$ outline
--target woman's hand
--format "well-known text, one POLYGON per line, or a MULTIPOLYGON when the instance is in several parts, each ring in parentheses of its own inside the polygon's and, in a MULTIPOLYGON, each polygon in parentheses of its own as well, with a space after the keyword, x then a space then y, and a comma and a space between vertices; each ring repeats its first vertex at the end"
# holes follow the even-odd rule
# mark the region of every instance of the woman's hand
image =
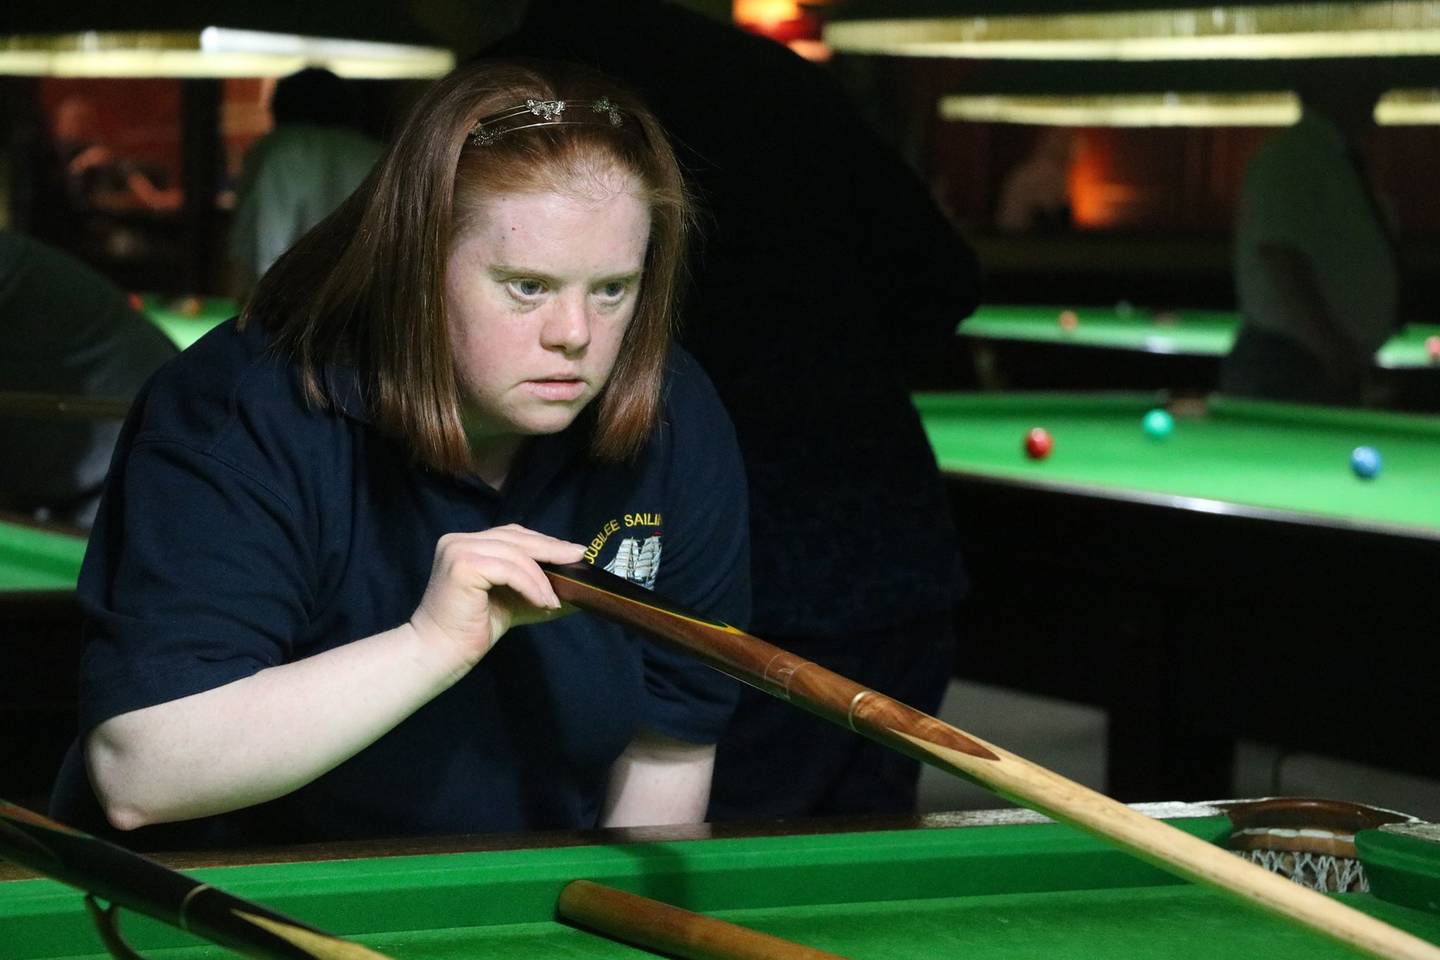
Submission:
POLYGON ((514 525, 508 525, 480 532, 447 534, 438 540, 429 584, 409 624, 426 642, 458 649, 467 667, 474 665, 511 627, 546 620, 559 615, 562 605, 541 569, 539 562, 565 563, 581 561, 585 547, 514 525))

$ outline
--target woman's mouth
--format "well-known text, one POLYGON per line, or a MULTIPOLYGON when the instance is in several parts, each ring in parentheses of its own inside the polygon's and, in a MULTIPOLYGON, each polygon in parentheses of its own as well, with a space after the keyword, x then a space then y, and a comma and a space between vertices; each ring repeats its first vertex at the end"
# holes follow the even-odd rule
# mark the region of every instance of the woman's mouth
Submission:
POLYGON ((556 402, 568 402, 576 400, 584 393, 585 381, 577 378, 545 378, 525 381, 525 385, 533 395, 542 400, 556 402))

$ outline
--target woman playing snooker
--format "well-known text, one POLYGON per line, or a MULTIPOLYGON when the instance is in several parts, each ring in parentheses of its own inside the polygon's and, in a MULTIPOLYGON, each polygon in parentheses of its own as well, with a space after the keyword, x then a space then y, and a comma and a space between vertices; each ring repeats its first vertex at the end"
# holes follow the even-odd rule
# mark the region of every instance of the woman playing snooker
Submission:
POLYGON ((458 71, 429 89, 365 184, 266 274, 238 323, 221 327, 162 370, 139 397, 120 445, 79 585, 91 626, 82 667, 80 736, 58 784, 54 812, 80 826, 121 828, 131 846, 213 845, 701 820, 715 741, 733 706, 732 681, 582 613, 564 617, 538 563, 590 560, 731 623, 748 615, 748 557, 743 475, 729 424, 702 373, 668 338, 689 210, 675 158, 648 110, 607 80, 566 70, 484 63, 458 71))

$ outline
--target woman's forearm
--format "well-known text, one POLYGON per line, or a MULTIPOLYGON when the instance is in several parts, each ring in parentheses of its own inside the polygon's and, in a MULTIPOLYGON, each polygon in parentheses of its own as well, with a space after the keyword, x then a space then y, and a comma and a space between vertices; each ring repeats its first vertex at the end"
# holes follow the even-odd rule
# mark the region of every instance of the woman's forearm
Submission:
POLYGON ((282 796, 313 780, 368 746, 464 675, 473 664, 453 648, 432 642, 409 623, 299 661, 274 667, 217 688, 113 717, 97 727, 86 740, 86 756, 92 783, 112 824, 121 830, 221 813, 282 796))

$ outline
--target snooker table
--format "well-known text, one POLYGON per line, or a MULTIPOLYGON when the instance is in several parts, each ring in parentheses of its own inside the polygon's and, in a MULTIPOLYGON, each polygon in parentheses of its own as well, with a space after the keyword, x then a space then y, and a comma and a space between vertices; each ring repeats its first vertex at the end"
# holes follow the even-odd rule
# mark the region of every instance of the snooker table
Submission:
POLYGON ((132 294, 130 303, 172 340, 179 349, 185 349, 211 329, 239 313, 235 299, 221 297, 181 297, 152 294, 132 294))
POLYGON ((1164 395, 1053 393, 918 394, 915 400, 948 486, 974 587, 962 617, 960 676, 1099 706, 1108 713, 1108 792, 1123 800, 1227 795, 1236 739, 1245 738, 1429 776, 1440 775, 1440 708, 1430 667, 1440 626, 1434 579, 1440 567, 1440 417, 1216 399, 1175 404, 1175 432, 1159 442, 1142 434, 1141 419, 1164 395), (1379 476, 1367 482, 1351 474, 1348 452, 1359 444, 1375 445, 1386 461, 1379 476), (1054 434, 1054 450, 1046 460, 1029 460, 1020 452, 1025 431, 1039 425, 1054 434))
MULTIPOLYGON (((853 958, 1143 958, 1265 957, 1274 960, 1356 957, 1357 953, 1207 889, 1187 884, 1099 841, 1022 810, 930 815, 905 821, 844 821, 748 828, 693 826, 537 836, 498 836, 324 845, 229 854, 173 855, 157 858, 195 878, 401 960, 494 957, 639 958, 652 954, 557 921, 554 904, 563 885, 576 878, 590 879, 853 958)), ((1403 816, 1361 807, 1358 818, 1331 828, 1346 857, 1358 852, 1372 891, 1334 894, 1348 904, 1435 943, 1440 940, 1440 845, 1422 838, 1432 825, 1405 823, 1403 816)), ((77 890, 0 865, 0 960, 104 960, 77 890)), ((1211 805, 1157 805, 1145 811, 1216 844, 1232 847, 1246 838, 1249 802, 1211 805)), ((137 914, 124 913, 121 931, 140 953, 169 960, 216 960, 230 954, 137 914)))
MULTIPOLYGON (((1008 389, 1164 389, 1209 392, 1218 384, 1220 360, 1229 352, 1241 319, 1234 311, 1189 309, 1153 311, 1121 304, 1114 307, 1042 305, 984 305, 957 327, 957 339, 970 350, 982 384, 1008 389), (1078 322, 1071 328, 1063 327, 1058 319, 1067 310, 1078 322)), ((1375 354, 1377 377, 1387 384, 1398 406, 1435 410, 1440 367, 1426 356, 1425 338, 1440 335, 1440 324, 1412 324, 1403 328, 1375 354)))

